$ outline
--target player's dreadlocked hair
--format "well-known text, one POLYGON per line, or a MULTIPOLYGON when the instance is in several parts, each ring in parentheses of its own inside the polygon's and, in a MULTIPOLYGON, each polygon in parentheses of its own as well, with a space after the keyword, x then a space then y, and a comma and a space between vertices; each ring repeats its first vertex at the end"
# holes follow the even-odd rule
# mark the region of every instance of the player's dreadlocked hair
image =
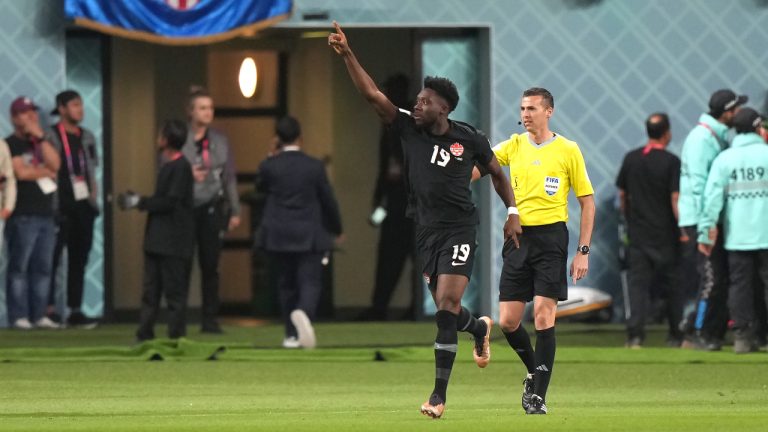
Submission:
POLYGON ((444 99, 448 104, 450 112, 454 110, 458 104, 459 98, 458 92, 453 82, 446 78, 441 77, 427 76, 424 80, 423 87, 432 90, 444 99))

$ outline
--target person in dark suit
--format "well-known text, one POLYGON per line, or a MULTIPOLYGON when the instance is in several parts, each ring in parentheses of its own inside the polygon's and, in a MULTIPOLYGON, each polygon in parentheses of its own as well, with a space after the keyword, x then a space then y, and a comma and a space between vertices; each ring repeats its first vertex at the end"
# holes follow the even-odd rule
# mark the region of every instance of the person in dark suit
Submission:
POLYGON ((138 342, 154 339, 154 325, 158 314, 161 296, 165 297, 168 310, 168 338, 175 339, 186 336, 186 310, 189 279, 188 275, 194 248, 193 177, 191 165, 181 152, 187 137, 187 128, 184 122, 173 120, 165 123, 158 138, 158 146, 162 154, 163 163, 158 174, 155 194, 146 198, 130 191, 119 195, 118 205, 124 209, 137 208, 148 213, 144 243, 145 258, 143 288, 141 303, 140 323, 136 333, 138 342))
POLYGON ((322 162, 305 154, 300 150, 301 136, 300 124, 295 118, 288 116, 279 120, 276 125, 276 133, 280 149, 279 153, 266 159, 260 166, 258 189, 266 195, 260 233, 257 239, 258 245, 269 254, 279 273, 278 280, 282 313, 285 326, 285 338, 282 345, 286 348, 313 348, 316 344, 315 334, 311 323, 314 318, 322 287, 322 268, 324 259, 334 244, 334 236, 341 238, 342 228, 339 210, 322 162))

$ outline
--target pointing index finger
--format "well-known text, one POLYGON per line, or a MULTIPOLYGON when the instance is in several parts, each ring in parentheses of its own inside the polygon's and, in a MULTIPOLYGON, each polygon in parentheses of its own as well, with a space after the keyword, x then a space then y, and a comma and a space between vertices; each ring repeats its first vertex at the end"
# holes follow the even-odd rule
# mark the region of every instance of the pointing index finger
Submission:
POLYGON ((340 26, 337 21, 334 20, 333 23, 333 25, 337 33, 338 32, 339 34, 343 34, 343 32, 340 26))

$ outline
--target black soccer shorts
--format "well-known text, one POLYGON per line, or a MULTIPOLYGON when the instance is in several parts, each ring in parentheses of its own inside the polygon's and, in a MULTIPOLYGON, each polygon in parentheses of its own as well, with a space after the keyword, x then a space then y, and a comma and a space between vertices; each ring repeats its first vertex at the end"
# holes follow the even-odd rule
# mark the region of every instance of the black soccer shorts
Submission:
POLYGON ((561 300, 567 300, 567 266, 569 237, 567 227, 563 221, 551 224, 539 226, 523 226, 523 233, 519 238, 520 248, 515 248, 513 242, 509 241, 503 246, 503 265, 499 288, 499 301, 520 301, 527 302, 532 300, 534 296, 541 296, 561 300))
POLYGON ((436 288, 438 274, 454 274, 463 275, 470 279, 472 271, 476 247, 476 226, 461 226, 454 228, 432 228, 417 226, 416 231, 416 240, 419 259, 422 264, 422 272, 424 279, 432 291, 436 288))

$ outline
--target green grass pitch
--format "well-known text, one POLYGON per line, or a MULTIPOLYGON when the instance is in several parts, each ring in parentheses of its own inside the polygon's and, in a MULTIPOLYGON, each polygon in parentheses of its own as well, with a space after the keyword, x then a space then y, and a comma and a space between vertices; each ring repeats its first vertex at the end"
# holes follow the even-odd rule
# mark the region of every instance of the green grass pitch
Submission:
POLYGON ((417 409, 428 396, 433 384, 432 343, 435 325, 429 323, 318 324, 319 348, 313 351, 278 350, 282 332, 276 324, 250 328, 228 326, 219 338, 190 333, 191 342, 161 352, 165 361, 148 361, 148 347, 131 347, 132 326, 107 326, 91 331, 0 331, 0 431, 156 431, 417 431, 426 430, 455 431, 768 431, 768 353, 738 356, 729 351, 714 353, 663 348, 663 329, 654 327, 648 347, 638 350, 622 349, 623 333, 619 326, 559 325, 557 359, 547 400, 549 416, 526 416, 519 405, 524 368, 496 328, 492 344, 492 360, 488 368, 480 371, 472 361, 470 340, 460 333, 460 349, 451 379, 445 415, 440 421, 422 416, 417 409), (213 351, 218 353, 215 361, 205 360, 213 351), (385 361, 374 361, 377 351, 385 361))

